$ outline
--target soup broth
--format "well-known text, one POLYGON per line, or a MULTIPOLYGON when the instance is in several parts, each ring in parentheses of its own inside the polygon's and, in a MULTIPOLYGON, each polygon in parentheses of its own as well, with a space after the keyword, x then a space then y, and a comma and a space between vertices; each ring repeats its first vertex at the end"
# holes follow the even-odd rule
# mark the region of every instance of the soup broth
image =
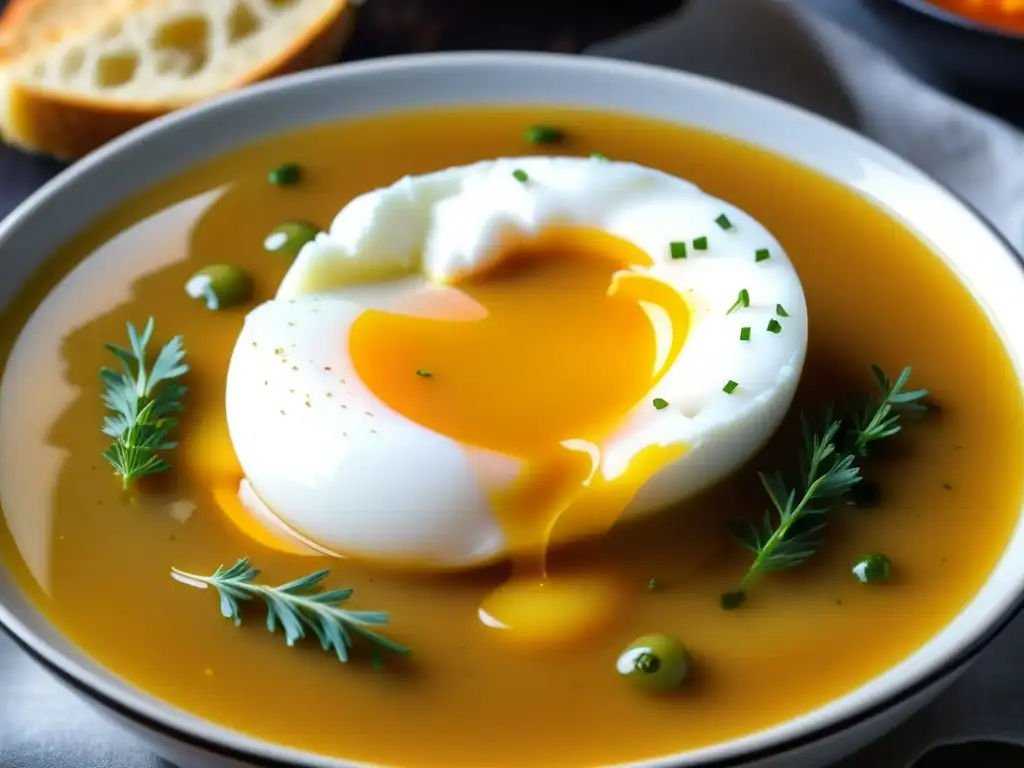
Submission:
POLYGON ((3 315, 0 355, 8 360, 0 411, 0 558, 41 610, 84 651, 130 683, 187 711, 272 742, 355 760, 407 766, 611 764, 697 748, 771 726, 842 696, 907 657, 952 619, 983 583, 1005 547, 1021 509, 1024 417, 1013 365, 980 307, 916 235, 855 193, 772 153, 698 130, 605 113, 543 107, 410 113, 317 127, 249 146, 162 183, 100 221, 58 253, 3 315), (584 559, 614 577, 627 595, 613 626, 579 646, 542 652, 511 647, 479 621, 476 608, 509 574, 504 564, 459 574, 400 573, 349 560, 293 555, 256 543, 229 520, 214 499, 222 479, 235 471, 223 404, 227 366, 248 306, 213 313, 183 292, 190 274, 212 262, 231 261, 254 276, 254 304, 272 297, 291 260, 264 250, 264 237, 282 221, 302 218, 324 228, 351 197, 402 177, 489 158, 543 152, 523 141, 523 130, 538 123, 563 127, 569 138, 556 152, 627 159, 680 176, 751 213, 781 241, 799 273, 808 303, 810 339, 797 401, 783 427, 751 465, 711 490, 661 515, 614 528, 604 540, 554 552, 551 567, 584 559), (741 609, 724 611, 718 597, 741 579, 751 556, 731 540, 724 521, 760 517, 767 503, 755 470, 796 467, 798 411, 853 390, 870 391, 872 362, 893 375, 906 365, 942 408, 908 427, 867 461, 863 471, 881 490, 881 502, 871 509, 841 508, 832 513, 822 552, 798 568, 764 577, 741 609), (182 334, 190 368, 171 471, 151 478, 144 493, 126 494, 100 454, 106 447, 98 370, 113 361, 102 345, 125 343, 125 322, 141 325, 154 316, 156 344, 182 334), (291 648, 265 629, 262 605, 247 603, 241 628, 221 618, 212 592, 192 590, 170 578, 171 567, 205 575, 248 556, 269 585, 330 567, 329 587, 354 587, 351 608, 389 611, 388 635, 413 649, 410 658, 388 657, 379 671, 359 656, 345 665, 307 640, 291 648), (691 678, 672 696, 644 696, 615 673, 616 657, 634 637, 654 632, 676 635, 692 652, 691 678), (883 552, 893 561, 893 578, 883 585, 864 585, 850 574, 851 563, 867 552, 883 552), (285 191, 267 182, 267 171, 286 160, 304 166, 302 182, 285 191), (8 356, 22 327, 32 342, 8 356))

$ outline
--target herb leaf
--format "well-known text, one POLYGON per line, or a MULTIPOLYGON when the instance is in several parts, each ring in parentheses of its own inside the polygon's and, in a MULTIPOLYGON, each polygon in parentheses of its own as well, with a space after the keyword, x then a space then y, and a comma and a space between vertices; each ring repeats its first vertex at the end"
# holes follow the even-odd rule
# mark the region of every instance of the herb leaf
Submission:
POLYGON ((565 137, 565 132, 561 129, 557 127, 544 125, 535 125, 526 130, 524 137, 527 143, 542 145, 556 144, 561 142, 565 137))
POLYGON ((748 290, 744 288, 739 291, 736 299, 729 309, 726 314, 731 314, 743 308, 748 308, 750 305, 750 295, 748 290))
POLYGON ((872 374, 879 391, 878 396, 866 399, 863 403, 852 408, 851 419, 853 427, 851 451, 858 456, 866 456, 871 443, 895 435, 901 430, 900 419, 901 415, 917 415, 927 410, 927 406, 922 402, 930 393, 925 389, 905 390, 911 373, 911 368, 905 368, 893 384, 877 365, 872 365, 872 374))
POLYGON ((353 589, 323 590, 322 583, 330 571, 323 569, 275 587, 253 583, 260 573, 245 557, 226 569, 220 565, 211 576, 195 575, 172 567, 172 577, 184 584, 203 589, 213 587, 219 595, 221 614, 239 627, 242 622, 242 603, 256 599, 263 602, 267 610, 266 627, 272 633, 282 629, 287 646, 291 646, 311 634, 319 641, 324 651, 333 651, 340 662, 348 662, 356 635, 370 643, 374 666, 380 665, 379 652, 383 650, 403 655, 411 653, 408 648, 376 632, 373 628, 385 626, 390 622, 386 612, 354 611, 337 607, 350 599, 353 589))
POLYGON ((733 534, 741 544, 755 553, 755 560, 738 586, 742 591, 761 573, 788 569, 802 563, 816 553, 821 544, 821 532, 825 525, 824 514, 849 490, 860 480, 859 470, 853 463, 854 457, 850 455, 838 457, 836 451, 836 437, 841 425, 834 420, 820 434, 805 419, 803 465, 800 486, 788 488, 781 472, 758 474, 774 510, 766 510, 761 523, 733 530, 733 534))
POLYGON ((855 405, 844 418, 837 418, 833 406, 825 407, 814 419, 802 418, 803 443, 800 455, 800 475, 798 483, 790 487, 780 472, 758 474, 771 504, 760 522, 731 526, 731 533, 738 543, 754 553, 754 559, 736 589, 722 595, 722 607, 729 609, 742 605, 747 588, 761 575, 798 566, 817 553, 822 545, 829 512, 841 502, 862 479, 857 460, 867 455, 870 444, 899 433, 901 415, 923 411, 926 407, 920 402, 929 393, 925 390, 905 390, 912 369, 905 367, 894 383, 874 364, 872 370, 880 394, 855 405))
POLYGON ((121 372, 103 367, 98 375, 106 388, 101 397, 110 412, 103 420, 102 431, 114 440, 102 454, 121 478, 124 489, 140 477, 165 471, 171 466, 159 453, 175 448, 177 444, 168 437, 178 422, 172 415, 182 411, 181 400, 187 389, 176 381, 189 370, 183 362, 185 354, 182 336, 176 336, 160 350, 151 368, 147 368, 147 347, 153 334, 154 322, 151 316, 140 334, 132 323, 127 324, 130 348, 126 349, 109 344, 103 346, 121 362, 121 372))

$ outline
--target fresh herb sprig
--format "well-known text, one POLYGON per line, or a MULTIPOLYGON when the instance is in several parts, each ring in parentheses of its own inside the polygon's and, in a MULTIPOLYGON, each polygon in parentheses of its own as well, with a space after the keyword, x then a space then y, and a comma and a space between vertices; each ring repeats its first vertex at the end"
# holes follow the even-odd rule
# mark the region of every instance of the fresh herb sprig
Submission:
POLYGON ((733 536, 740 544, 754 553, 754 560, 735 590, 723 594, 721 600, 723 608, 732 609, 744 602, 748 588, 763 574, 797 567, 818 552, 823 543, 823 533, 828 521, 827 515, 862 479, 857 461, 867 456, 871 445, 901 432, 901 416, 927 411, 924 400, 929 394, 926 389, 906 390, 912 368, 906 367, 893 383, 877 365, 872 365, 872 373, 879 391, 876 395, 852 400, 845 412, 837 416, 834 406, 826 407, 816 419, 804 418, 799 482, 791 488, 780 472, 758 474, 771 503, 761 522, 732 527, 733 536))
POLYGON ((185 353, 182 337, 177 335, 161 349, 150 368, 147 364, 146 353, 154 328, 154 319, 150 317, 140 335, 133 324, 127 323, 130 349, 110 344, 103 345, 121 362, 123 371, 116 371, 105 367, 100 370, 100 378, 106 387, 101 399, 112 413, 104 418, 102 431, 114 440, 102 454, 122 480, 123 487, 127 489, 137 479, 167 470, 171 466, 159 453, 177 447, 169 435, 178 422, 172 415, 182 411, 181 401, 186 389, 177 380, 189 370, 183 362, 185 353))
POLYGON ((372 627, 386 626, 390 621, 387 612, 352 611, 338 607, 349 599, 353 593, 351 588, 322 591, 322 582, 330 574, 326 568, 279 586, 266 586, 253 583, 261 572, 243 557, 227 570, 222 565, 210 576, 201 576, 172 568, 172 576, 181 583, 198 588, 214 588, 219 595, 221 614, 239 626, 242 622, 242 602, 260 599, 267 608, 266 628, 274 634, 280 626, 289 647, 310 634, 316 637, 325 651, 333 651, 341 662, 348 662, 355 635, 369 641, 374 666, 381 664, 380 651, 384 650, 403 655, 411 653, 408 648, 375 632, 372 627))
POLYGON ((924 400, 930 394, 926 389, 906 390, 912 368, 904 368, 895 382, 891 382, 884 372, 876 365, 872 365, 872 374, 879 392, 877 396, 865 399, 851 408, 849 419, 853 428, 848 434, 852 440, 848 450, 860 457, 867 456, 872 443, 896 435, 901 429, 900 417, 904 415, 918 415, 928 410, 924 400))

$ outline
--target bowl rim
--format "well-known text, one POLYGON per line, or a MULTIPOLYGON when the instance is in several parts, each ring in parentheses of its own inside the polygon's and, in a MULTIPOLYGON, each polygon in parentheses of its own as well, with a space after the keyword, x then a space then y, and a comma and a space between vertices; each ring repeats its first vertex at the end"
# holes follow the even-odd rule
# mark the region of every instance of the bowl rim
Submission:
POLYGON ((968 32, 1018 43, 1024 43, 1024 32, 1016 32, 1001 28, 988 23, 978 21, 943 7, 932 4, 929 0, 889 0, 906 9, 968 32))
MULTIPOLYGON (((335 65, 273 79, 172 113, 134 129, 60 172, 0 221, 0 248, 26 219, 63 188, 89 176, 113 156, 142 148, 149 140, 191 122, 280 91, 299 90, 322 82, 371 77, 413 68, 443 69, 487 66, 511 70, 521 66, 584 70, 635 78, 669 80, 719 92, 766 109, 789 112, 795 119, 814 124, 899 166, 903 175, 932 185, 989 232, 1004 253, 1024 275, 1024 258, 998 229, 960 195, 893 152, 849 128, 771 96, 710 78, 661 66, 586 55, 553 53, 465 51, 391 56, 335 65)), ((22 650, 74 690, 134 724, 171 739, 223 757, 266 768, 367 766, 371 764, 309 752, 277 743, 198 717, 120 678, 107 680, 53 644, 19 617, 0 596, 0 627, 22 650), (194 719, 198 728, 189 728, 187 719, 194 719)), ((974 622, 952 650, 934 654, 923 670, 907 673, 898 683, 841 713, 831 713, 793 735, 769 734, 761 747, 726 749, 729 745, 799 719, 846 696, 849 692, 806 712, 756 732, 701 748, 723 748, 721 757, 697 758, 694 764, 708 768, 728 768, 783 755, 841 733, 912 700, 917 695, 962 671, 1024 608, 1024 582, 994 616, 974 622)), ((688 758, 689 752, 618 764, 618 768, 666 768, 688 758)), ((29 600, 30 609, 61 637, 65 634, 29 600)), ((934 636, 915 649, 919 651, 934 641, 934 636)), ((979 590, 993 580, 991 572, 979 590)), ((905 662, 896 661, 887 672, 905 662)), ((937 631, 947 628, 955 617, 937 631)), ((7 568, 0 562, 0 574, 7 568)))

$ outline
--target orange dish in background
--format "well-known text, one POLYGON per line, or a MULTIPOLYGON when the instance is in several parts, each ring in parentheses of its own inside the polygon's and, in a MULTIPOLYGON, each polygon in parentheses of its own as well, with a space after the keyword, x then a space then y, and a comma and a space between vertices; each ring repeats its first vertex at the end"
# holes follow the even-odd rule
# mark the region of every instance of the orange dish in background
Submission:
POLYGON ((1014 33, 1024 34, 1024 0, 928 0, 931 4, 965 18, 999 30, 1014 33))

